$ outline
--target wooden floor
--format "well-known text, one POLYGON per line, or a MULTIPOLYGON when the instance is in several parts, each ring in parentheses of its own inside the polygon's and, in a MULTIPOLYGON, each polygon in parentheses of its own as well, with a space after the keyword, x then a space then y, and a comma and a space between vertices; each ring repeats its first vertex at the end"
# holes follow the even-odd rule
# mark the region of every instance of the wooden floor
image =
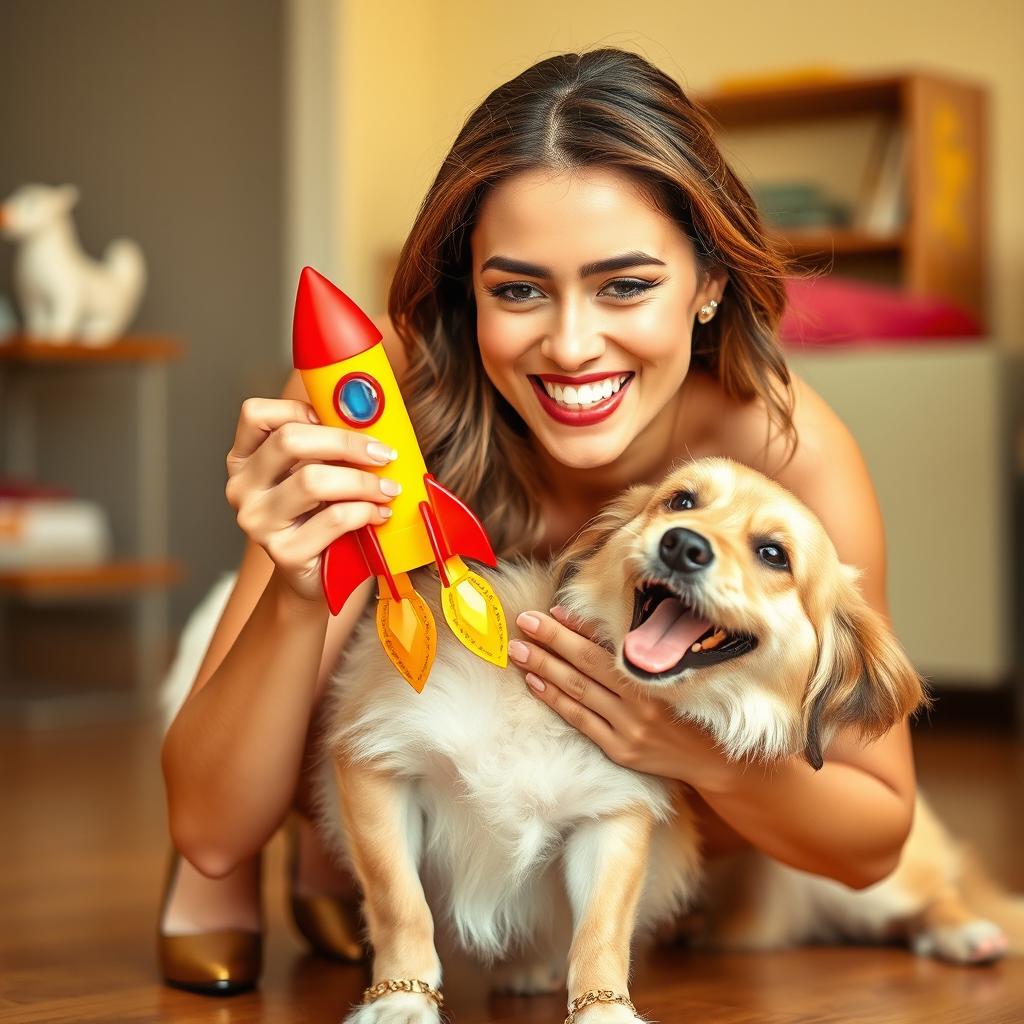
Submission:
MULTIPOLYGON (((198 996, 162 987, 154 964, 155 922, 167 848, 155 726, 125 725, 36 733, 0 732, 0 1024, 55 1024, 117 1021, 216 1024, 337 1022, 367 982, 363 967, 331 965, 305 953, 284 919, 281 837, 274 839, 267 865, 267 966, 260 991, 223 1000, 198 996)), ((900 949, 809 949, 775 954, 713 955, 663 947, 638 968, 632 994, 640 1012, 651 1021, 726 1024, 778 1024, 1018 1022, 1024 1021, 1024 960, 1007 961, 990 968, 958 968, 918 959, 900 949)), ((915 741, 920 779, 947 823, 975 842, 995 874, 1018 889, 1024 889, 1024 745, 1004 735, 919 731, 915 741)), ((564 996, 487 999, 483 973, 449 961, 445 987, 450 1015, 459 1024, 560 1024, 565 1015, 564 996)))

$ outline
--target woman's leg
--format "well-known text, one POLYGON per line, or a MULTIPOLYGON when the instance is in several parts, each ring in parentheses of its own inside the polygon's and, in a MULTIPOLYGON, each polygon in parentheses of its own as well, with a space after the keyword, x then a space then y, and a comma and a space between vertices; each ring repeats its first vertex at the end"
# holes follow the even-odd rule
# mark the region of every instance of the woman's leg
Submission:
POLYGON ((261 857, 258 855, 240 864, 233 872, 223 878, 211 879, 203 875, 184 858, 181 859, 173 889, 168 900, 161 925, 161 932, 166 935, 185 935, 205 932, 235 929, 257 932, 261 930, 261 857))
MULTIPOLYGON (((161 923, 161 931, 169 936, 230 929, 259 931, 261 927, 261 856, 257 854, 223 878, 212 879, 204 876, 183 857, 161 923)), ((354 901, 358 899, 358 888, 350 873, 343 867, 337 865, 324 848, 310 819, 310 774, 306 772, 301 776, 294 803, 298 828, 298 859, 295 888, 299 895, 331 895, 354 901)))

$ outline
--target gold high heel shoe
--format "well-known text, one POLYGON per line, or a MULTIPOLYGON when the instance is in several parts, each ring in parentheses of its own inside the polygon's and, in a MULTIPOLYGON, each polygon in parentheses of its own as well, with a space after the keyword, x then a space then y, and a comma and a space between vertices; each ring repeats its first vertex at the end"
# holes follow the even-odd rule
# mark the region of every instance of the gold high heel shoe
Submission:
POLYGON ((168 985, 204 994, 217 995, 232 995, 254 988, 261 974, 263 939, 262 933, 241 929, 228 929, 184 935, 165 935, 162 930, 167 908, 176 884, 182 859, 180 853, 172 849, 161 904, 157 939, 158 957, 163 978, 168 985))
POLYGON ((297 891, 299 854, 299 823, 294 813, 286 826, 287 868, 291 914, 297 929, 315 951, 332 959, 350 962, 361 962, 367 959, 370 952, 369 944, 363 940, 363 918, 357 902, 351 902, 342 897, 323 894, 301 894, 297 891))

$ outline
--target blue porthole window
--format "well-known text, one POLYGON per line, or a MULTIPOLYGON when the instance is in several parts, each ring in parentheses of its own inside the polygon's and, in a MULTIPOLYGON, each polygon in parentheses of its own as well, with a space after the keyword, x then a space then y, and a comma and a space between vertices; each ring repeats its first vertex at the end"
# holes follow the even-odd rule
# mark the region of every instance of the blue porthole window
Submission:
POLYGON ((346 375, 339 380, 334 393, 334 403, 336 411, 344 422, 358 429, 365 428, 380 419, 385 404, 383 391, 378 382, 367 373, 355 372, 346 375))

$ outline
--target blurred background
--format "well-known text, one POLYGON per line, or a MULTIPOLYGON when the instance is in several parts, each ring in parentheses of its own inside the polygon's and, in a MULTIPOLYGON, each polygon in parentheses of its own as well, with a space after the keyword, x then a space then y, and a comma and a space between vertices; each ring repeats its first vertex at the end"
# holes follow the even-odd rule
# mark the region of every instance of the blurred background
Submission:
MULTIPOLYGON (((917 0, 831 5, 814 2, 651 2, 632 8, 602 0, 504 4, 472 0, 0 0, 0 230, 0 470, 0 801, 16 836, 7 853, 9 878, 32 879, 33 834, 71 820, 85 849, 123 851, 116 868, 134 889, 124 941, 155 907, 163 826, 154 697, 188 615, 219 575, 237 565, 244 541, 224 496, 226 455, 245 396, 277 396, 290 370, 290 315, 299 269, 314 264, 372 314, 384 312, 387 284, 418 205, 465 117, 494 88, 542 57, 609 44, 638 51, 675 78, 714 117, 725 156, 750 187, 788 252, 821 277, 793 284, 783 339, 791 366, 825 397, 858 438, 880 495, 888 543, 890 605, 897 635, 940 696, 934 720, 1001 738, 970 748, 971 768, 948 774, 944 808, 980 807, 969 827, 998 865, 1014 863, 1007 822, 1020 816, 1021 624, 1024 445, 1024 211, 1022 127, 1024 8, 1012 0, 943 5, 917 0), (85 252, 97 260, 114 238, 132 238, 144 256, 145 280, 124 330, 98 347, 73 336, 56 345, 27 338, 15 264, 32 239, 24 210, 67 183, 79 190, 70 216, 85 252), (83 809, 102 786, 127 786, 128 815, 99 827, 83 809), (68 783, 86 763, 100 773, 75 795, 68 783), (1001 783, 978 774, 987 749, 1001 783), (20 190, 31 182, 51 187, 28 201, 20 190)), ((26 897, 17 926, 29 937, 40 906, 26 897)), ((929 748, 937 774, 962 748, 929 748)), ((155 977, 146 950, 133 953, 140 979, 155 977)))

